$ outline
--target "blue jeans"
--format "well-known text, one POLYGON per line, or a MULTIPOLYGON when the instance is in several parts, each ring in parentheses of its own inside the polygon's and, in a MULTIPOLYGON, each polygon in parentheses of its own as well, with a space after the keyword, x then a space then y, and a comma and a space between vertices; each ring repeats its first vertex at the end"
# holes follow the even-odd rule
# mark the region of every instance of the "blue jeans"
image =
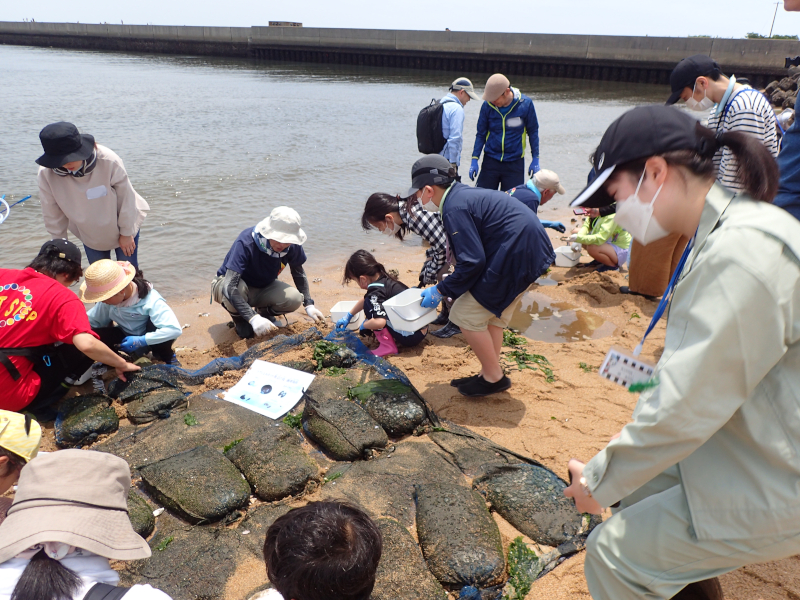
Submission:
MULTIPOLYGON (((120 247, 115 249, 117 261, 123 262, 126 261, 130 262, 138 270, 139 231, 134 238, 135 250, 131 256, 126 256, 120 247)), ((84 244, 84 249, 89 265, 103 259, 110 259, 111 255, 111 250, 105 251, 95 250, 89 247, 84 244)))
POLYGON ((501 191, 505 191, 525 184, 525 178, 524 157, 513 161, 500 161, 488 156, 484 156, 476 185, 476 187, 487 189, 497 190, 499 185, 501 191))

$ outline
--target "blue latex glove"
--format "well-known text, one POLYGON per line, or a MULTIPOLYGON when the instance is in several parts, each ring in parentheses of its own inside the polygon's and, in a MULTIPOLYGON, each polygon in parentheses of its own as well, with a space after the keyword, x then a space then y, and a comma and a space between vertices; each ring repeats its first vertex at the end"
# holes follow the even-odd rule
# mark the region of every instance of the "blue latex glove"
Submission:
POLYGON ((145 349, 148 345, 145 339, 145 336, 126 336, 120 345, 120 350, 129 354, 140 352, 145 349))
POLYGON ((438 290, 437 286, 432 286, 421 291, 421 306, 425 308, 433 308, 437 307, 444 297, 438 290))
POLYGON ((367 321, 365 318, 365 322, 364 320, 359 327, 359 330, 362 331, 371 331, 371 330, 366 328, 365 325, 367 321))
POLYGON ((336 322, 336 329, 342 329, 346 328, 349 324, 353 317, 353 315, 349 313, 347 315, 336 322))
POLYGON ((540 171, 539 157, 533 157, 528 172, 531 177, 537 172, 540 171))
POLYGON ((563 223, 556 221, 548 221, 542 220, 541 222, 544 227, 553 229, 561 233, 565 233, 566 229, 565 225, 563 223))
POLYGON ((469 170, 469 174, 470 180, 474 181, 478 173, 479 169, 478 164, 478 159, 474 157, 471 161, 471 165, 469 170))

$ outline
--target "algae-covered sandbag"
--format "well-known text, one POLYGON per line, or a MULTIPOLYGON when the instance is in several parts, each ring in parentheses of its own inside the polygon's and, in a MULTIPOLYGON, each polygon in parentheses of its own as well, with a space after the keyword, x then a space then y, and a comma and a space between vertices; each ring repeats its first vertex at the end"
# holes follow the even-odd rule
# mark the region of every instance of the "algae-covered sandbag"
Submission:
POLYGON ((467 585, 473 585, 480 588, 496 585, 505 579, 505 559, 500 531, 486 507, 482 496, 474 490, 449 484, 423 484, 417 486, 417 529, 420 545, 429 568, 436 578, 446 587, 457 589, 467 585))
POLYGON ((388 442, 387 434, 374 419, 355 403, 345 400, 333 399, 315 400, 308 396, 302 417, 304 431, 336 460, 349 461, 363 457, 365 450, 372 448, 384 448, 388 442))
POLYGON ((132 487, 129 491, 127 503, 128 507, 128 516, 134 531, 143 538, 147 538, 153 531, 155 527, 155 519, 151 508, 147 501, 132 487))
POLYGON ((111 397, 119 400, 124 403, 142 398, 147 393, 164 388, 183 389, 176 373, 163 367, 163 365, 144 366, 140 371, 126 374, 127 381, 123 382, 120 378, 113 380, 109 385, 108 392, 111 397))
POLYGON ((132 401, 126 405, 128 419, 133 423, 138 424, 145 424, 160 419, 169 417, 172 411, 176 409, 185 408, 187 404, 187 399, 184 393, 177 389, 166 389, 162 388, 157 391, 151 392, 144 395, 140 399, 132 401))
POLYGON ((474 488, 482 492, 495 510, 518 530, 539 543, 551 546, 557 546, 569 540, 580 533, 585 533, 585 524, 581 514, 576 511, 572 500, 563 495, 566 484, 552 472, 540 466, 525 464, 495 465, 488 468, 484 474, 476 478, 473 483, 474 488))
POLYGON ((302 449, 299 433, 282 423, 275 423, 264 426, 247 438, 235 444, 225 455, 245 476, 259 498, 266 501, 274 501, 303 492, 307 484, 318 477, 318 469, 315 463, 302 449))
POLYGON ((449 455, 462 472, 471 477, 485 471, 485 466, 493 464, 505 464, 509 462, 518 463, 519 459, 505 453, 488 439, 483 438, 468 429, 443 420, 441 430, 432 431, 428 435, 437 445, 449 455))
POLYGON ((207 446, 200 446, 192 450, 179 454, 142 468, 141 473, 143 481, 149 493, 153 495, 159 503, 193 523, 212 521, 218 520, 235 510, 247 506, 250 495, 250 486, 233 464, 218 451, 207 446))
POLYGON ((385 379, 365 383, 355 387, 350 390, 351 397, 360 402, 363 407, 383 428, 390 436, 397 437, 412 433, 421 424, 425 421, 427 415, 424 404, 410 387, 395 379, 385 379))
POLYGON ((114 409, 111 405, 111 399, 101 394, 93 394, 84 396, 78 396, 66 400, 61 403, 55 425, 55 436, 56 444, 62 448, 79 447, 93 443, 101 435, 112 433, 119 428, 119 419, 114 409))
POLYGON ((375 587, 370 600, 447 600, 447 593, 429 570, 419 547, 409 532, 396 520, 388 518, 380 518, 375 521, 382 534, 382 554, 376 575, 375 587))

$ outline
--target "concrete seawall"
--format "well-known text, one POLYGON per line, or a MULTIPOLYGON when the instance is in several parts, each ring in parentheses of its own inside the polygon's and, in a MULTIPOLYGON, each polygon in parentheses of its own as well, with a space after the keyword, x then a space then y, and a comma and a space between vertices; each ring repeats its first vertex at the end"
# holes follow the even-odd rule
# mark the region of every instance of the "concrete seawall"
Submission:
POLYGON ((487 73, 498 71, 513 75, 535 75, 638 82, 667 83, 670 71, 680 59, 693 54, 707 54, 716 59, 726 72, 748 77, 756 85, 764 85, 770 80, 784 75, 784 57, 800 55, 799 41, 701 38, 680 38, 420 31, 286 27, 209 27, 10 22, 0 22, 0 43, 82 49, 246 57, 270 60, 286 60, 372 66, 450 70, 487 73))

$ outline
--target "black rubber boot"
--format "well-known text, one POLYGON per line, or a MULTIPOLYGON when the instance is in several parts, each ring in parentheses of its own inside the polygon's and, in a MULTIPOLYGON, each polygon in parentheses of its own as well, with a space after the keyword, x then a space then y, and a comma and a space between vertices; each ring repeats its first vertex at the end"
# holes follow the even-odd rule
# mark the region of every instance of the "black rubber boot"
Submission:
POLYGON ((230 313, 234 328, 238 336, 243 339, 249 339, 254 337, 254 332, 252 327, 246 319, 237 314, 230 313))

